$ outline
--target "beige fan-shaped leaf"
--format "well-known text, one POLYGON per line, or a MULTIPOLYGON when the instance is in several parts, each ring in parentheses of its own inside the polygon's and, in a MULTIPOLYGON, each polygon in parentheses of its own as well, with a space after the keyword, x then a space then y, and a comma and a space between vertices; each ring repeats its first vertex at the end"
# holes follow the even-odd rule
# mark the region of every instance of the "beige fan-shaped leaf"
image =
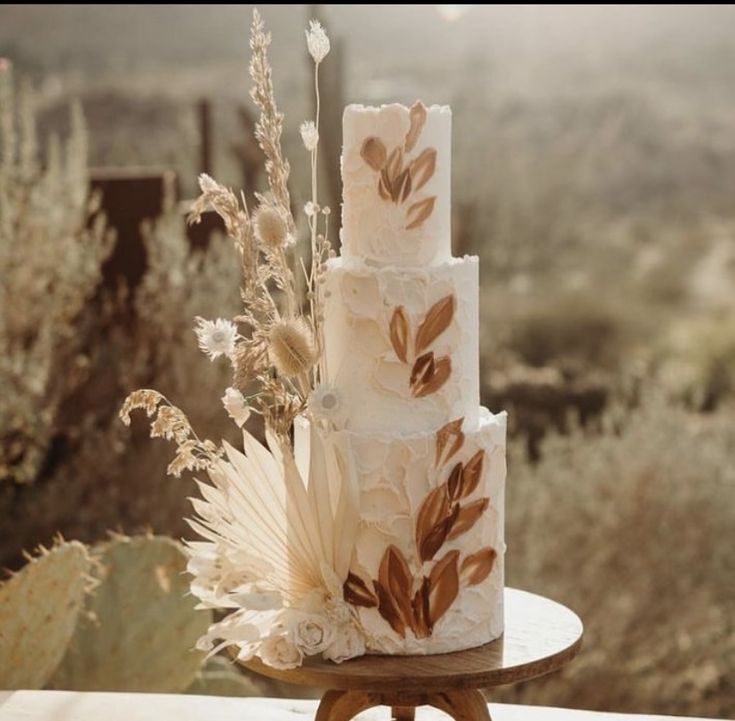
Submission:
POLYGON ((445 463, 451 459, 454 454, 460 450, 464 442, 464 436, 462 429, 464 418, 462 417, 445 424, 436 434, 435 465, 438 467, 442 461, 445 463), (444 450, 448 450, 444 458, 444 450))
POLYGON ((463 470, 461 486, 459 498, 468 498, 477 488, 481 479, 483 469, 485 452, 481 449, 476 452, 465 465, 463 470))
POLYGON ((434 175, 436 168, 437 151, 433 148, 425 148, 416 159, 411 162, 410 169, 414 191, 420 190, 434 175))
POLYGON ((397 357, 401 362, 406 363, 408 356, 408 347, 410 334, 408 320, 402 306, 398 306, 394 311, 390 323, 390 340, 397 357))
POLYGON ((409 117, 410 125, 405 139, 404 146, 407 153, 411 151, 415 146, 418 140, 427 118, 427 112, 426 108, 421 101, 416 101, 409 110, 409 117))
POLYGON ((412 230, 421 226, 425 220, 431 216, 435 206, 436 196, 431 196, 409 206, 407 213, 407 221, 406 230, 412 230))
POLYGON ((412 387, 412 392, 415 397, 423 397, 438 391, 444 385, 451 375, 451 360, 449 356, 438 358, 434 363, 430 377, 412 387))
POLYGON ((482 516, 489 506, 489 498, 482 498, 467 505, 460 508, 458 515, 447 538, 453 540, 471 529, 482 516))
POLYGON ((492 571, 498 553, 492 547, 487 547, 467 557, 463 562, 461 568, 461 579, 464 584, 471 585, 477 585, 486 579, 492 571))
POLYGON ((418 328, 416 336, 416 353, 421 353, 433 343, 450 325, 454 316, 456 305, 454 294, 449 294, 438 301, 429 309, 423 321, 418 328))
POLYGON ((378 606, 378 600, 375 594, 360 577, 350 572, 348 575, 343 587, 344 597, 345 601, 355 606, 367 607, 368 608, 378 606))
POLYGON ((381 171, 386 163, 387 153, 385 146, 380 138, 372 136, 365 139, 362 145, 360 153, 363 160, 375 171, 381 171))
POLYGON ((429 587, 428 601, 430 626, 433 627, 449 608, 457 597, 459 590, 459 571, 458 567, 459 551, 453 549, 443 556, 434 566, 429 577, 429 587))

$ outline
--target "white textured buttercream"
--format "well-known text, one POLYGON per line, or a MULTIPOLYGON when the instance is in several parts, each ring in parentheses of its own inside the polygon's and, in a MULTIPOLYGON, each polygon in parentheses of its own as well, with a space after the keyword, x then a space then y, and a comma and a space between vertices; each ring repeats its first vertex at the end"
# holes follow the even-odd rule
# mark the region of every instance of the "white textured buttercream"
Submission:
MULTIPOLYGON (((432 106, 426 109, 426 118, 415 145, 406 151, 406 137, 411 125, 410 110, 397 103, 377 108, 352 105, 346 107, 343 118, 343 152, 342 156, 343 204, 342 255, 347 258, 366 259, 377 263, 407 266, 423 266, 448 260, 451 254, 450 200, 451 170, 451 110, 446 106, 432 106), (361 152, 367 138, 377 138, 385 149, 387 158, 396 147, 400 150, 402 167, 407 168, 428 148, 436 151, 435 169, 430 179, 422 186, 396 202, 382 198, 378 193, 379 173, 366 162, 361 152), (410 228, 411 207, 435 199, 432 213, 418 227, 410 228)), ((414 187, 417 183, 419 173, 415 173, 414 187)))
POLYGON ((464 417, 469 428, 476 426, 479 405, 478 332, 478 261, 476 257, 464 257, 426 268, 377 267, 340 258, 329 262, 325 286, 325 349, 327 382, 340 390, 343 405, 340 424, 351 430, 368 432, 383 431, 402 433, 434 431, 453 418, 464 417), (449 296, 454 296, 455 308, 450 325, 428 347, 437 359, 449 356, 451 364, 449 378, 437 391, 421 397, 413 397, 410 381, 415 356, 414 347, 419 328, 434 304, 449 296), (409 344, 407 362, 402 362, 397 356, 390 337, 391 318, 397 307, 403 308, 408 324, 409 344))

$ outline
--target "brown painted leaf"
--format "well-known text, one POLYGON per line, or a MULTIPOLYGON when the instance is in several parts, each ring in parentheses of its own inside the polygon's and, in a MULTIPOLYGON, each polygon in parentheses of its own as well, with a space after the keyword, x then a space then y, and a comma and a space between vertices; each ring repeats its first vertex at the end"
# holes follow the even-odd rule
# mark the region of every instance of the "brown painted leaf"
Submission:
POLYGON ((441 460, 445 449, 449 449, 444 462, 447 462, 462 446, 464 442, 464 436, 462 428, 464 417, 451 421, 437 431, 436 438, 435 466, 439 466, 441 460))
POLYGON ((412 191, 412 178, 410 169, 406 168, 397 180, 395 188, 396 190, 396 197, 393 202, 399 203, 398 202, 402 203, 409 197, 412 191))
POLYGON ((385 146, 380 138, 372 136, 365 139, 362 145, 360 153, 363 160, 375 171, 381 171, 386 163, 387 153, 385 146))
POLYGON ((374 581, 374 586, 378 600, 378 610, 381 616, 388 622, 391 627, 401 638, 405 638, 405 625, 393 600, 388 591, 378 581, 374 581))
POLYGON ((404 145, 406 152, 410 152, 415 146, 417 142, 425 123, 427 115, 426 108, 421 101, 416 101, 409 110, 410 126, 406 136, 404 145))
POLYGON ((465 465, 462 476, 461 492, 459 498, 466 498, 472 494, 478 486, 481 479, 485 454, 484 450, 478 450, 465 465))
POLYGON ((416 359, 413 365, 410 380, 410 385, 413 391, 417 387, 419 387, 426 383, 433 377, 435 370, 434 356, 433 352, 429 352, 422 355, 416 359))
POLYGON ((436 196, 431 196, 421 201, 419 201, 409 206, 407 213, 407 222, 406 229, 411 230, 419 227, 433 212, 436 200, 436 196))
POLYGON ((431 629, 429 625, 428 601, 429 587, 429 579, 425 576, 421 586, 415 593, 412 604, 413 610, 412 624, 411 627, 416 637, 420 639, 429 637, 431 634, 431 629))
POLYGON ((457 518, 447 538, 449 540, 453 540, 471 529, 474 525, 482 516, 489 506, 489 498, 483 498, 462 507, 459 511, 457 518))
POLYGON ((429 310, 419 327, 416 336, 416 352, 421 353, 433 343, 449 326, 454 316, 456 304, 454 295, 450 294, 437 301, 429 310))
POLYGON ((386 549, 379 570, 379 582, 391 598, 404 624, 409 626, 412 615, 411 594, 413 581, 408 564, 399 548, 391 544, 386 549))
POLYGON ((440 549, 446 540, 458 516, 460 509, 459 504, 454 504, 446 517, 432 527, 426 535, 419 550, 422 561, 427 561, 432 559, 440 549))
POLYGON ((423 397, 431 394, 437 391, 444 385, 451 375, 451 360, 449 356, 445 356, 434 361, 431 377, 421 384, 412 389, 414 397, 423 397))
POLYGON ((397 357, 401 362, 406 363, 408 355, 408 346, 410 333, 409 328, 408 321, 402 306, 398 306, 394 311, 390 323, 390 340, 397 357))
POLYGON ((393 194, 393 182, 386 168, 383 168, 380 174, 379 187, 378 185, 379 194, 386 200, 392 200, 393 194))
POLYGON ((444 541, 448 532, 444 532, 443 537, 436 538, 442 534, 442 525, 451 516, 451 509, 446 484, 442 484, 427 494, 418 512, 416 523, 416 543, 422 561, 430 560, 444 541))
POLYGON ((452 469, 447 482, 449 497, 451 501, 457 501, 460 497, 460 492, 462 484, 463 464, 458 462, 452 469))
POLYGON ((378 600, 375 594, 370 590, 365 582, 358 576, 349 572, 343 587, 343 592, 345 601, 355 606, 369 607, 374 607, 378 605, 378 600))
POLYGON ((486 579, 492 571, 498 553, 492 547, 487 547, 467 557, 463 562, 461 568, 461 574, 462 582, 468 585, 477 585, 486 579))
POLYGON ((413 181, 413 190, 418 191, 428 182, 435 173, 437 153, 434 148, 425 148, 422 152, 410 165, 410 169, 413 181))
POLYGON ((378 183, 378 193, 380 197, 384 200, 389 201, 391 200, 391 195, 387 188, 386 188, 383 180, 382 173, 378 183))
POLYGON ((448 609, 457 597, 459 590, 459 574, 458 565, 459 551, 453 549, 443 556, 434 566, 429 577, 429 620, 432 628, 448 609))
POLYGON ((396 147, 389 155, 385 163, 384 169, 389 178, 392 187, 396 182, 403 170, 403 152, 400 147, 396 147))

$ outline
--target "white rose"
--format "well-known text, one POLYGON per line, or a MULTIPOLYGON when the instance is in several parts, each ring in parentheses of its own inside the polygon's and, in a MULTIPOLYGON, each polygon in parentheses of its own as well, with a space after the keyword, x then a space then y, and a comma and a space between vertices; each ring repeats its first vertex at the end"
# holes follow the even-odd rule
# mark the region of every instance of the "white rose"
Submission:
POLYGON ((295 644, 305 655, 310 656, 323 652, 332 642, 334 638, 334 627, 326 617, 320 614, 299 613, 294 615, 292 622, 292 631, 295 644))
POLYGON ((257 655, 265 664, 274 668, 286 670, 295 668, 301 665, 303 659, 303 655, 301 651, 294 643, 289 634, 281 633, 276 633, 265 638, 260 645, 257 655))
POLYGON ((335 628, 334 640, 323 652, 324 658, 339 663, 348 659, 359 656, 364 655, 366 651, 366 646, 364 637, 360 630, 353 624, 344 624, 335 628))

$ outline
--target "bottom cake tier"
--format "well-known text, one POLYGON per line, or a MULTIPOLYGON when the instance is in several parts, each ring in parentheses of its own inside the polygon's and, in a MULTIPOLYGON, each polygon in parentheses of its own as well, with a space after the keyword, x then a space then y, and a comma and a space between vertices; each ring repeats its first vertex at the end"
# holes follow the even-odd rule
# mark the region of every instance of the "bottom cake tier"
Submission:
POLYGON ((352 564, 344 589, 344 599, 354 606, 366 635, 368 652, 393 655, 446 653, 479 646, 500 636, 503 631, 504 545, 504 510, 506 413, 494 415, 482 407, 477 428, 462 429, 463 418, 450 422, 435 433, 395 436, 336 431, 348 443, 356 463, 360 485, 360 523, 352 564))

